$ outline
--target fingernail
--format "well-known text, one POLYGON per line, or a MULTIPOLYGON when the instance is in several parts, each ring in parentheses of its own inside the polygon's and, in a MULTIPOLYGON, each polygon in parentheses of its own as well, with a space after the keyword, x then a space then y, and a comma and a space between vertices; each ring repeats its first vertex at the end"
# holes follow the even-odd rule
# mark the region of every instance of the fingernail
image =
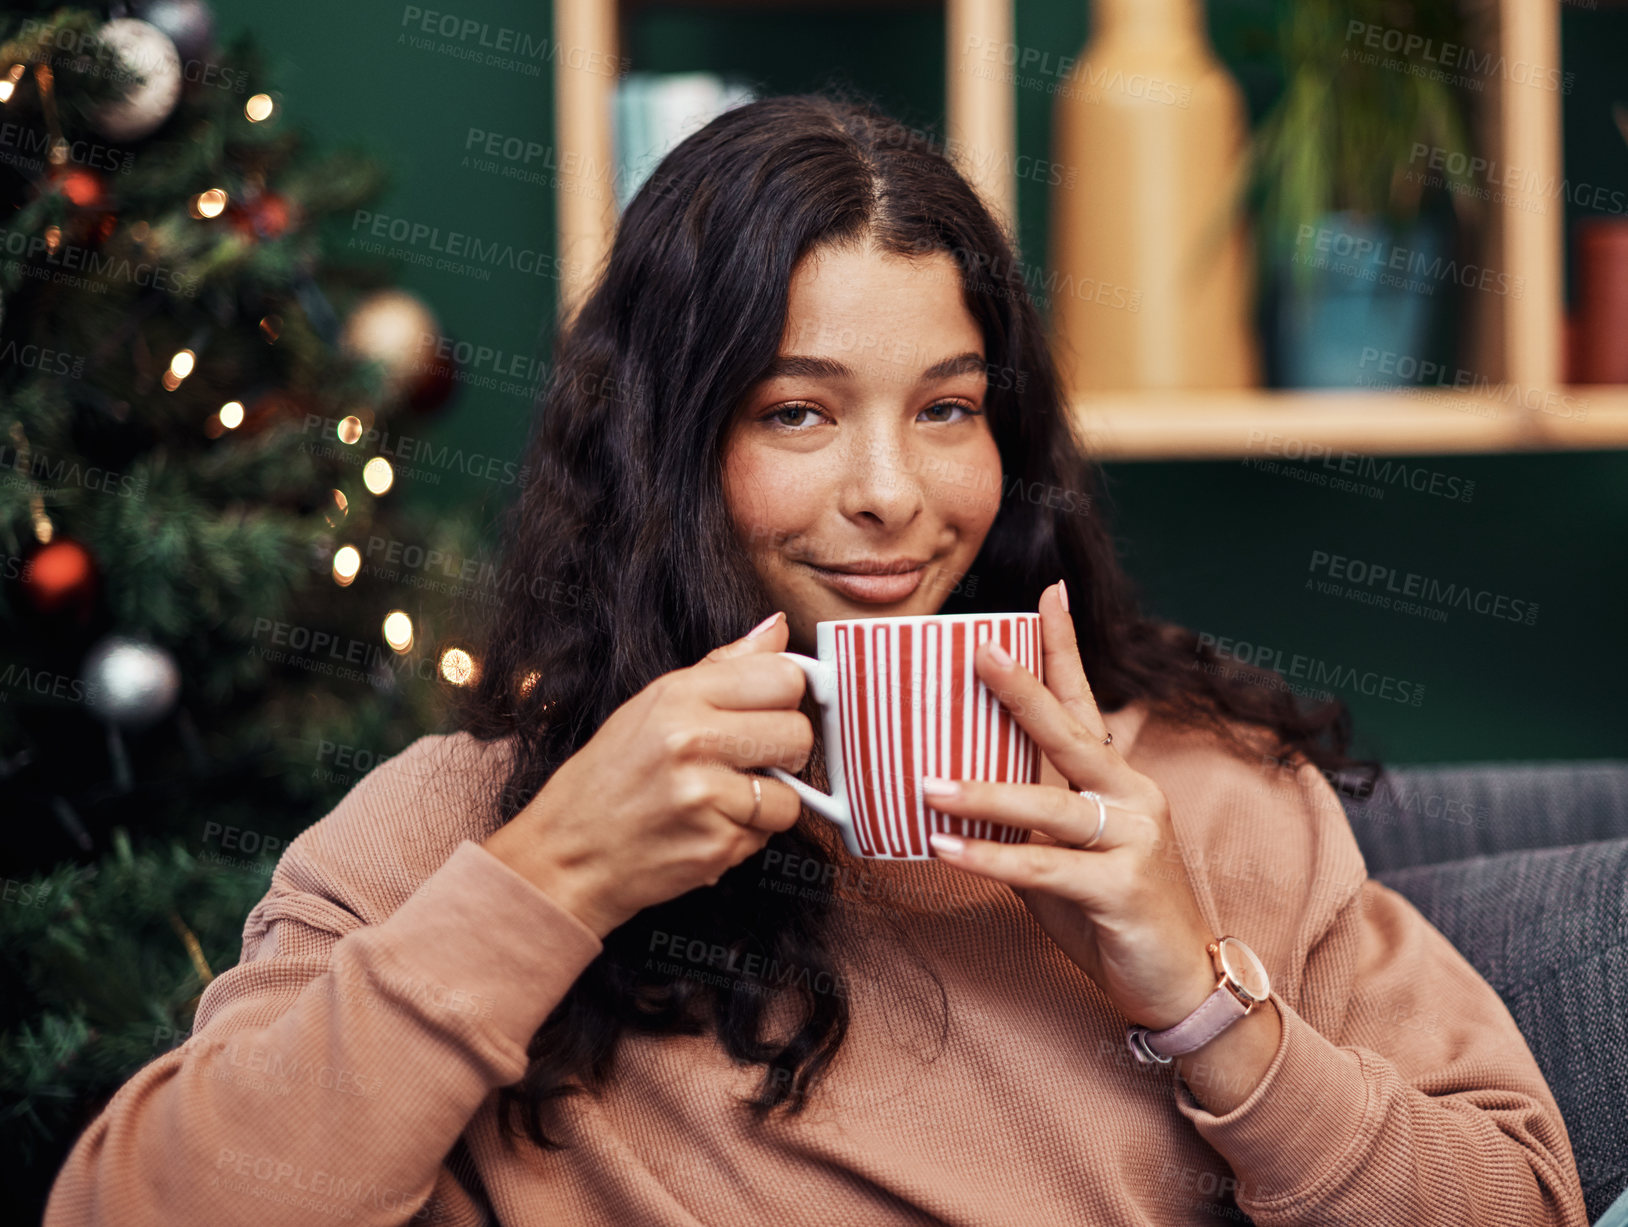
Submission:
POLYGON ((921 790, 925 795, 944 797, 954 797, 960 793, 959 782, 939 777, 923 776, 921 780, 921 790))
POLYGON ((1014 662, 1012 657, 997 643, 990 641, 988 645, 990 656, 999 667, 1008 668, 1012 666, 1014 662))
POLYGON ((783 611, 776 611, 753 628, 744 638, 749 639, 754 639, 770 629, 781 616, 783 611))
POLYGON ((961 837, 942 833, 935 833, 930 836, 930 844, 935 851, 941 854, 954 856, 959 854, 964 850, 965 844, 961 837))
POLYGON ((1059 598, 1062 608, 1065 612, 1069 612, 1069 600, 1065 581, 1060 579, 1058 583, 1058 590, 1059 598))

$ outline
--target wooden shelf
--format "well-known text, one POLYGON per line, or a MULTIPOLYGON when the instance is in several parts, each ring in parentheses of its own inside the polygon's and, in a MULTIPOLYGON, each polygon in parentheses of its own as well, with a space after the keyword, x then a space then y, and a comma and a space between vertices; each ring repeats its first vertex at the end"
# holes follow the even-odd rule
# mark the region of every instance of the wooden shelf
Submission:
MULTIPOLYGON (((1486 264, 1521 279, 1520 296, 1481 296, 1469 305, 1471 337, 1463 364, 1480 379, 1501 380, 1516 389, 1556 389, 1554 398, 1528 397, 1554 407, 1545 413, 1524 408, 1521 397, 1434 389, 1107 393, 1081 397, 1073 412, 1086 442, 1098 458, 1159 460, 1267 455, 1270 434, 1299 445, 1380 455, 1628 448, 1628 387, 1562 387, 1561 324, 1562 209, 1539 199, 1540 207, 1491 209, 1483 238, 1486 264)), ((568 319, 602 268, 616 225, 612 115, 617 78, 602 67, 617 62, 622 8, 662 3, 652 0, 556 0, 553 9, 556 42, 594 54, 562 61, 556 72, 556 146, 563 166, 557 191, 561 319, 568 319)), ((1012 41, 1014 0, 938 0, 946 9, 946 127, 958 147, 977 152, 967 174, 996 214, 1009 223, 1016 213, 1014 87, 962 67, 968 48, 1012 41)), ((1557 181, 1560 173, 1560 93, 1491 76, 1474 121, 1481 148, 1501 166, 1520 166, 1538 182, 1557 181)), ((1493 17, 1494 28, 1484 34, 1503 53, 1533 64, 1559 65, 1559 0, 1492 0, 1475 8, 1493 17)), ((775 0, 775 8, 816 8, 815 0, 775 0)))
MULTIPOLYGON (((561 167, 582 168, 560 171, 557 192, 557 254, 562 270, 559 291, 560 319, 569 319, 599 273, 610 248, 617 218, 611 182, 615 159, 612 117, 616 77, 603 69, 619 60, 619 0, 554 0, 553 27, 556 45, 586 53, 561 59, 555 73, 555 142, 561 167)), ((963 171, 995 214, 1010 226, 1016 217, 1016 98, 1012 87, 973 71, 971 48, 1009 44, 1014 36, 1013 0, 929 0, 943 4, 946 16, 946 136, 968 156, 963 171)))
MULTIPOLYGON (((1563 211, 1558 200, 1533 195, 1486 211, 1481 260, 1519 280, 1521 294, 1468 296, 1469 340, 1461 366, 1474 374, 1477 391, 1425 388, 1272 391, 1092 393, 1078 397, 1073 414, 1088 447, 1102 460, 1292 457, 1310 447, 1374 455, 1628 449, 1628 386, 1563 386, 1561 269, 1563 248, 1563 211)), ((1534 76, 1524 83, 1488 75, 1472 119, 1482 151, 1502 166, 1519 166, 1541 184, 1560 181, 1561 95, 1534 76)), ((1478 44, 1495 46, 1500 54, 1532 64, 1560 65, 1558 0, 1497 0, 1473 6, 1482 24, 1476 34, 1478 44)))
POLYGON ((624 9, 697 8, 738 9, 749 8, 755 11, 796 12, 861 9, 932 9, 939 6, 940 0, 620 0, 624 9))
POLYGON ((1092 456, 1104 460, 1159 460, 1239 458, 1288 459, 1344 451, 1373 455, 1618 449, 1628 447, 1628 387, 1593 385, 1554 389, 1552 397, 1529 397, 1550 407, 1550 411, 1526 409, 1518 396, 1435 389, 1210 392, 1101 394, 1079 399, 1073 409, 1075 425, 1092 456))

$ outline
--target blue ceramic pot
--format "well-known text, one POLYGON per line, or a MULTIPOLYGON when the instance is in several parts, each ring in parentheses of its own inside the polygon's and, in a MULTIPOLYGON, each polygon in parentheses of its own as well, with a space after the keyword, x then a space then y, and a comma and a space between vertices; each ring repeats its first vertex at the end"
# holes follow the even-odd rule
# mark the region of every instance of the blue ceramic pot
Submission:
POLYGON ((1421 217, 1403 231, 1352 213, 1327 213, 1315 224, 1299 225, 1292 248, 1278 256, 1271 316, 1273 385, 1283 387, 1381 387, 1415 384, 1418 370, 1427 368, 1437 327, 1458 289, 1453 276, 1445 225, 1438 219, 1421 217))

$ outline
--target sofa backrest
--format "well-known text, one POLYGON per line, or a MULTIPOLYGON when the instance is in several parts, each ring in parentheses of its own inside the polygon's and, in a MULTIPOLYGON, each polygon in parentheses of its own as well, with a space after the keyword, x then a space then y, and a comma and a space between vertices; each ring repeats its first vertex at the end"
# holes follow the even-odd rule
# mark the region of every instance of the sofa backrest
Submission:
POLYGON ((1628 760, 1587 760, 1581 761, 1404 765, 1387 769, 1369 798, 1354 797, 1338 776, 1334 781, 1372 876, 1394 869, 1525 849, 1556 847, 1628 836, 1628 760))

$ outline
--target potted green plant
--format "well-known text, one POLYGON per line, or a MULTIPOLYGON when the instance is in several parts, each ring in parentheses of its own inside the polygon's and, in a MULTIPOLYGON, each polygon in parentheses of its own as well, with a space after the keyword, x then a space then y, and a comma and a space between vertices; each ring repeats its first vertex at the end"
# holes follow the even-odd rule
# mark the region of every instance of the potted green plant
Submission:
POLYGON ((1458 222, 1474 218, 1480 191, 1470 172, 1472 149, 1464 98, 1485 81, 1486 53, 1453 0, 1296 0, 1283 6, 1278 34, 1286 87, 1251 137, 1250 180, 1258 225, 1267 381, 1292 388, 1410 383, 1404 372, 1420 369, 1428 352, 1441 347, 1458 287, 1448 258, 1458 222))

